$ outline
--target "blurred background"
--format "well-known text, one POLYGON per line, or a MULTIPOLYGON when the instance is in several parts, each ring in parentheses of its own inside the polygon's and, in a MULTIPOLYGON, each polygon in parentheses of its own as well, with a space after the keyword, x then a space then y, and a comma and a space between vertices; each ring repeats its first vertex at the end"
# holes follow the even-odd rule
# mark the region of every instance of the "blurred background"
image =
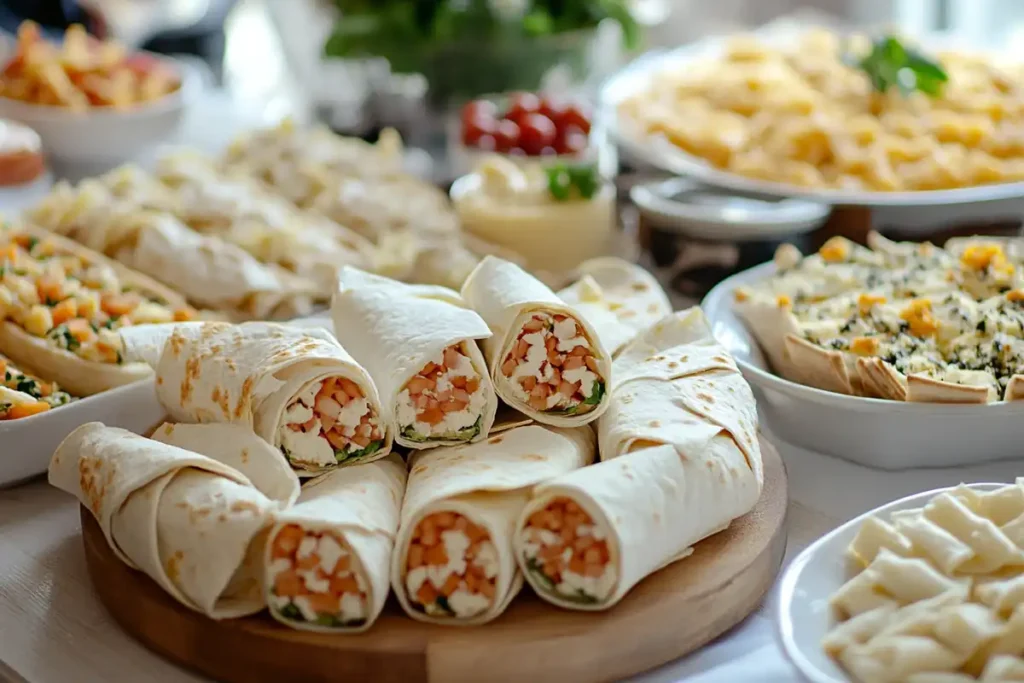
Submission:
MULTIPOLYGON (((635 51, 682 44, 705 36, 758 26, 778 18, 805 15, 860 25, 896 25, 910 33, 944 32, 966 42, 1013 47, 1024 23, 1024 3, 1013 0, 629 0, 579 5, 626 5, 639 25, 637 40, 624 43, 619 39, 620 26, 611 21, 593 27, 588 19, 564 26, 533 25, 529 45, 497 40, 483 14, 514 17, 531 3, 520 0, 334 0, 0 0, 0 27, 13 34, 22 18, 32 18, 55 33, 72 22, 83 22, 94 32, 158 52, 193 55, 208 67, 215 82, 250 112, 273 119, 287 113, 305 118, 319 115, 340 131, 367 135, 384 124, 414 129, 425 98, 433 108, 450 100, 497 91, 534 88, 562 79, 583 87, 597 82, 635 51), (465 14, 465 21, 446 21, 445 12, 465 14), (364 59, 374 52, 390 59, 392 71, 384 60, 364 59), (426 78, 409 73, 426 70, 426 78)), ((429 135, 416 130, 402 130, 416 139, 429 135)), ((554 0, 552 6, 573 5, 572 0, 554 0)))

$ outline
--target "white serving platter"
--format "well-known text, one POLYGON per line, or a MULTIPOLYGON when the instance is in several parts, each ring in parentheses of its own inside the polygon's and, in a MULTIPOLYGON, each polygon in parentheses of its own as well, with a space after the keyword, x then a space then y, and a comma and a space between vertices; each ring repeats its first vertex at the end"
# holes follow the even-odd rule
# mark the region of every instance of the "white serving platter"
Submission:
MULTIPOLYGON (((805 679, 811 683, 849 683, 853 681, 821 647, 821 641, 836 622, 827 600, 852 576, 846 551, 864 520, 872 516, 880 516, 887 520, 890 514, 897 511, 921 507, 933 497, 952 488, 944 488, 912 495, 879 507, 848 522, 819 539, 800 554, 789 566, 780 584, 780 604, 777 624, 780 641, 786 656, 805 679)), ((970 484, 973 489, 989 491, 1006 485, 997 483, 970 484)))
MULTIPOLYGON (((712 186, 744 193, 783 197, 797 197, 833 205, 887 207, 930 207, 998 202, 1024 197, 1024 181, 945 190, 900 192, 854 191, 810 188, 750 178, 714 167, 703 159, 681 150, 663 137, 648 135, 618 115, 618 106, 628 98, 645 90, 665 71, 679 71, 694 63, 723 56, 732 35, 705 39, 676 49, 649 52, 613 75, 602 87, 600 100, 603 115, 607 117, 610 134, 629 156, 673 174, 682 175, 712 186)), ((781 47, 790 44, 810 27, 799 22, 777 22, 750 33, 768 45, 781 47)), ((927 51, 963 46, 938 36, 932 36, 919 41, 927 51)), ((1002 55, 990 52, 986 55, 997 61, 1002 55)))
POLYGON ((774 375, 756 341, 733 311, 733 292, 737 286, 754 284, 770 278, 775 265, 767 263, 729 277, 709 292, 702 304, 716 338, 734 355, 741 370, 754 389, 760 409, 773 433, 783 440, 805 448, 867 466, 891 470, 922 467, 950 467, 1021 457, 1024 428, 1024 402, 969 405, 900 402, 838 394, 799 384, 774 375))
POLYGON ((157 399, 152 378, 75 401, 40 414, 16 420, 0 421, 0 487, 6 487, 46 472, 52 454, 63 439, 78 426, 91 421, 100 421, 109 426, 119 427, 138 433, 142 433, 160 424, 165 414, 157 399))

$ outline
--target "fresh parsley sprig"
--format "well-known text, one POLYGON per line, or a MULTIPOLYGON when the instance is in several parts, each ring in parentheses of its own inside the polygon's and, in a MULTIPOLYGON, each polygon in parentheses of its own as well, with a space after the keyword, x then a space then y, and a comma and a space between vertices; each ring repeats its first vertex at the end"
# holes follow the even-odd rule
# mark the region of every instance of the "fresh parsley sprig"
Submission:
POLYGON ((556 201, 567 201, 572 198, 574 188, 577 195, 586 200, 591 199, 599 190, 601 182, 599 173, 595 164, 576 164, 556 163, 544 168, 547 175, 549 192, 556 201))
POLYGON ((915 91, 920 91, 932 97, 939 96, 945 83, 949 81, 949 76, 939 63, 929 58, 918 51, 906 46, 895 36, 889 35, 877 38, 873 41, 871 51, 863 57, 848 57, 847 62, 867 73, 874 90, 885 94, 891 87, 895 87, 906 97, 915 91))

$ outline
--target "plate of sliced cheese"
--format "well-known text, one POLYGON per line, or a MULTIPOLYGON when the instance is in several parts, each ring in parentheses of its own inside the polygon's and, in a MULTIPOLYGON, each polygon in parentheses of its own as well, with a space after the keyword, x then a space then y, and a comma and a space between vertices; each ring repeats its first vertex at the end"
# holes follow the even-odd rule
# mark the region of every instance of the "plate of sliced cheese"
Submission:
POLYGON ((795 560, 782 580, 778 630, 786 654, 806 679, 815 683, 884 683, 888 682, 931 683, 1006 682, 1024 677, 1024 609, 1020 608, 1019 586, 1024 582, 1024 483, 1023 477, 1012 484, 981 483, 923 492, 888 504, 852 520, 814 543, 795 560))

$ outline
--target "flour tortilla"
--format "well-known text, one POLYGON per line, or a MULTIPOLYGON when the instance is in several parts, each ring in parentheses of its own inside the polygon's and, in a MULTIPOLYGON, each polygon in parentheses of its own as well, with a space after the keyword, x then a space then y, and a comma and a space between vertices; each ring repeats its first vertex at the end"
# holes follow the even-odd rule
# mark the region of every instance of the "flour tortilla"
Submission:
POLYGON ((648 447, 568 473, 538 485, 516 524, 515 556, 526 579, 541 598, 557 606, 570 609, 593 611, 608 609, 620 601, 632 587, 654 572, 692 554, 692 546, 703 539, 725 529, 735 519, 751 511, 760 495, 761 483, 749 467, 744 453, 726 432, 719 432, 698 449, 683 456, 672 443, 648 447), (610 562, 617 578, 612 592, 606 600, 589 604, 568 599, 544 584, 526 565, 521 531, 532 514, 544 508, 558 497, 566 497, 576 502, 606 534, 610 562))
MULTIPOLYGON (((55 382, 71 394, 81 397, 90 396, 113 388, 145 379, 153 374, 149 367, 130 361, 118 364, 91 361, 52 344, 49 340, 31 335, 12 321, 0 322, 0 350, 26 371, 55 382)), ((106 267, 113 271, 120 282, 146 296, 161 300, 175 308, 184 308, 188 304, 181 295, 139 273, 71 241, 32 226, 20 225, 15 228, 0 226, 0 241, 10 234, 24 234, 54 244, 55 253, 77 256, 86 264, 106 267)))
POLYGON ((182 605, 216 619, 238 617, 258 612, 264 608, 258 562, 266 530, 278 506, 254 488, 243 474, 209 458, 98 423, 89 423, 73 431, 56 449, 49 467, 49 483, 73 495, 93 513, 114 552, 131 567, 145 572, 182 605))
MULTIPOLYGON (((364 466, 336 470, 311 481, 304 486, 298 504, 279 515, 269 538, 273 539, 284 525, 297 524, 307 531, 316 532, 333 531, 344 538, 367 579, 369 613, 365 623, 357 627, 332 627, 292 621, 283 618, 271 607, 271 616, 292 628, 323 633, 360 633, 370 628, 382 610, 389 592, 389 571, 407 475, 405 463, 396 453, 364 466)), ((272 589, 269 568, 272 561, 271 548, 268 544, 263 562, 265 573, 264 583, 269 604, 272 589)))
POLYGON ((577 269, 581 279, 557 293, 558 297, 581 312, 596 329, 606 350, 614 356, 638 334, 673 311, 671 302, 655 277, 643 267, 616 257, 604 257, 584 261, 577 269))
POLYGON ((392 587, 403 609, 414 619, 425 622, 464 625, 477 625, 489 622, 500 615, 519 591, 523 581, 512 552, 513 527, 529 497, 531 487, 546 480, 590 464, 594 460, 595 442, 593 432, 588 427, 565 430, 532 425, 513 429, 492 437, 485 442, 459 447, 429 450, 415 454, 410 461, 410 475, 402 510, 402 519, 391 568, 392 587), (441 618, 428 615, 412 607, 405 590, 403 567, 412 535, 419 521, 428 514, 447 510, 457 512, 487 529, 499 556, 495 601, 487 611, 469 619, 441 618))
POLYGON ((366 368, 378 388, 385 407, 384 412, 399 444, 414 449, 465 443, 459 440, 420 442, 409 440, 401 435, 396 412, 397 400, 406 383, 450 346, 459 344, 481 376, 480 391, 485 392, 486 403, 482 416, 480 433, 471 441, 480 441, 487 438, 494 421, 498 400, 488 376, 487 365, 475 341, 490 338, 491 331, 481 317, 467 308, 458 293, 443 287, 424 285, 409 285, 346 267, 339 276, 339 287, 331 308, 334 334, 347 351, 366 368))
POLYGON ((788 307, 780 306, 774 297, 770 297, 760 292, 743 289, 737 292, 743 295, 734 302, 733 309, 749 329, 767 357, 773 369, 782 376, 791 379, 794 374, 793 363, 787 352, 785 341, 788 335, 800 335, 800 326, 788 307))
MULTIPOLYGON (((126 358, 145 362, 156 370, 156 395, 174 422, 189 423, 223 423, 243 425, 277 448, 281 446, 278 430, 283 423, 286 408, 307 386, 331 377, 345 377, 360 386, 372 409, 382 416, 380 402, 375 385, 365 370, 326 332, 314 329, 302 330, 280 324, 253 322, 234 325, 223 323, 186 323, 127 328, 121 333, 126 358)), ((303 459, 303 454, 295 453, 288 460, 305 475, 315 475, 334 468, 338 464, 320 465, 303 459)), ((343 465, 363 463, 386 456, 391 450, 394 435, 385 427, 384 444, 380 450, 355 462, 345 461, 343 465)))
POLYGON ((613 385, 611 357, 596 329, 579 310, 561 300, 550 288, 515 264, 487 255, 468 277, 462 288, 462 295, 468 305, 477 311, 493 332, 493 336, 483 342, 483 346, 496 392, 505 402, 538 422, 563 427, 581 426, 596 420, 607 408, 613 385), (599 404, 592 411, 572 416, 547 414, 533 409, 512 392, 512 380, 501 373, 501 361, 510 351, 523 324, 536 310, 573 317, 581 325, 594 353, 600 374, 605 383, 605 392, 599 404))
POLYGON ((759 489, 764 478, 757 434, 757 412, 753 394, 728 352, 713 338, 704 314, 695 307, 674 314, 660 321, 626 348, 616 361, 617 386, 611 397, 611 405, 597 426, 602 460, 610 460, 642 447, 657 444, 672 444, 682 457, 695 457, 704 452, 713 438, 722 432, 731 436, 746 457, 749 469, 759 489))
POLYGON ((182 424, 164 423, 149 437, 153 440, 206 456, 224 464, 244 474, 255 488, 284 509, 292 506, 299 497, 300 481, 278 450, 244 426, 228 424, 182 424))

